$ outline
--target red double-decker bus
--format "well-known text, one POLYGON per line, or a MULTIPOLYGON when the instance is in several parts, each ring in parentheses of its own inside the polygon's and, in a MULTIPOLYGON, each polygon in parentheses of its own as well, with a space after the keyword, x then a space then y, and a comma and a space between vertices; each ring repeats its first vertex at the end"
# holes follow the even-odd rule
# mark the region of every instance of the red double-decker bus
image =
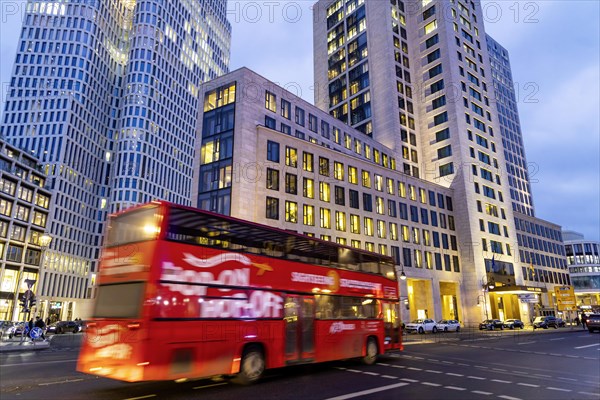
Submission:
POLYGON ((111 216, 99 267, 98 290, 94 310, 76 367, 79 371, 126 381, 174 380, 222 375, 233 376, 239 383, 249 383, 258 379, 267 368, 361 357, 367 363, 374 363, 378 354, 402 348, 399 320, 399 292, 394 264, 391 258, 294 233, 225 216, 165 202, 154 202, 132 208, 111 216))

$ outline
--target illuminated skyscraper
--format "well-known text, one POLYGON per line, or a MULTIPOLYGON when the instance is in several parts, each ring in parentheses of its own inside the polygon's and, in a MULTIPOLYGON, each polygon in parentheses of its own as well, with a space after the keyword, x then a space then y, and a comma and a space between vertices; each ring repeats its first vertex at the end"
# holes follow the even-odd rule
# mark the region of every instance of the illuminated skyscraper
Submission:
POLYGON ((228 71, 231 26, 226 20, 226 0, 192 0, 172 2, 160 0, 109 0, 111 1, 28 2, 0 132, 7 141, 39 158, 48 177, 47 184, 56 193, 52 198, 49 233, 53 237, 41 289, 42 300, 52 300, 43 313, 59 311, 62 319, 77 317, 72 301, 86 297, 99 254, 106 215, 130 205, 158 198, 189 205, 198 103, 198 88, 201 83, 228 71))

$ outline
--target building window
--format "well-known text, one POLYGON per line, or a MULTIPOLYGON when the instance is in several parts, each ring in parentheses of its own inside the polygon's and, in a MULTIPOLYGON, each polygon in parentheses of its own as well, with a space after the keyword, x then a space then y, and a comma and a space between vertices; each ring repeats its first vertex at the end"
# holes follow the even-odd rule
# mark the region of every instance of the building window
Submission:
POLYGON ((373 210, 372 198, 371 194, 367 193, 363 193, 363 208, 365 211, 372 212, 373 210))
POLYGON ((309 198, 314 198, 314 180, 309 178, 303 178, 303 196, 309 198))
POLYGON ((286 211, 285 218, 286 222, 297 223, 298 215, 298 206, 296 202, 289 201, 285 201, 285 213, 286 211))
POLYGON ((357 215, 351 214, 350 217, 350 227, 351 233, 358 234, 360 234, 360 217, 357 215))
POLYGON ((351 208, 358 209, 360 208, 359 203, 359 192, 351 189, 349 191, 349 203, 351 208))
POLYGON ((268 91, 266 91, 265 94, 265 108, 273 112, 276 112, 276 95, 268 91))
POLYGON ((321 208, 320 211, 320 222, 321 228, 331 229, 331 212, 330 210, 325 208, 321 208))
POLYGON ((297 160, 298 158, 297 153, 297 149, 290 147, 286 147, 286 165, 292 167, 296 168, 297 166, 297 160))
POLYGON ((303 221, 304 225, 310 226, 314 226, 314 206, 305 204, 304 206, 303 204, 303 221))
POLYGON ((316 133, 318 130, 318 121, 317 117, 309 113, 309 130, 310 130, 316 133))
POLYGON ((330 175, 329 166, 329 159, 323 157, 319 157, 319 174, 323 176, 328 176, 330 175))
POLYGON ((286 173, 285 180, 286 181, 285 185, 286 185, 285 189, 286 193, 293 194, 297 194, 297 175, 288 173, 286 173))
POLYGON ((344 179, 344 164, 336 161, 335 163, 334 161, 334 178, 338 180, 343 181, 344 179))
POLYGON ((274 162, 279 163, 280 156, 279 155, 279 143, 271 141, 267 141, 267 160, 270 161, 274 162))
POLYGON ((315 171, 314 170, 314 166, 313 165, 314 161, 314 157, 312 153, 304 152, 303 153, 303 167, 304 171, 311 172, 315 171))
POLYGON ((370 173, 369 171, 363 170, 362 173, 362 183, 363 187, 370 188, 371 188, 371 180, 370 173))
POLYGON ((271 219, 278 220, 279 218, 279 199, 270 197, 266 197, 266 217, 267 219, 271 219))
POLYGON ((345 213, 343 212, 336 211, 335 214, 336 226, 336 230, 341 231, 346 231, 346 220, 345 213))
POLYGON ((272 190, 279 190, 279 171, 274 169, 268 168, 267 169, 267 181, 266 188, 272 190))
POLYGON ((319 182, 320 190, 320 200, 326 202, 330 202, 330 184, 326 182, 319 182))
POLYGON ((290 118, 291 120, 291 103, 288 101, 284 99, 281 99, 281 116, 289 120, 290 118))
POLYGON ((373 219, 368 217, 364 217, 364 231, 365 235, 370 236, 374 236, 374 226, 373 219))
POLYGON ((274 118, 267 116, 265 116, 265 127, 270 128, 268 129, 276 130, 276 121, 274 118))
POLYGON ((303 126, 305 126, 305 112, 303 109, 296 106, 295 109, 295 121, 298 125, 303 126))
POLYGON ((357 168, 352 166, 348 166, 348 182, 352 184, 358 184, 358 175, 357 168))
POLYGON ((345 206, 345 187, 335 186, 334 191, 335 189, 335 204, 343 206, 345 206))

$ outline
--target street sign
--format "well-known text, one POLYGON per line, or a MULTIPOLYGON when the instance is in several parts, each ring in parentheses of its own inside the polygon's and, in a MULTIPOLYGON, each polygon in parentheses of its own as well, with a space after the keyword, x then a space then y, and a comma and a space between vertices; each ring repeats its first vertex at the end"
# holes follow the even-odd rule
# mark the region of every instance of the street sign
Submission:
POLYGON ((554 288, 557 306, 558 311, 577 311, 576 300, 573 286, 556 286, 554 288))
POLYGON ((30 337, 33 339, 37 339, 41 337, 42 335, 42 329, 38 327, 34 327, 30 332, 30 337))

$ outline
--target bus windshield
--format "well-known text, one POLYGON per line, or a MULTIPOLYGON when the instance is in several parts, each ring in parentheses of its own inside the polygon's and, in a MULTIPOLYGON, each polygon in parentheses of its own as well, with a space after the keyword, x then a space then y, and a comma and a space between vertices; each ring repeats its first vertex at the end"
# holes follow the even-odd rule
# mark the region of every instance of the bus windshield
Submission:
POLYGON ((161 218, 159 213, 158 206, 154 205, 148 206, 112 217, 110 221, 106 238, 106 246, 108 247, 130 243, 156 239, 159 232, 161 218))
POLYGON ((95 305, 94 318, 135 318, 139 317, 142 303, 143 291, 145 286, 145 282, 129 282, 127 283, 105 285, 100 285, 98 289, 98 293, 95 305))

